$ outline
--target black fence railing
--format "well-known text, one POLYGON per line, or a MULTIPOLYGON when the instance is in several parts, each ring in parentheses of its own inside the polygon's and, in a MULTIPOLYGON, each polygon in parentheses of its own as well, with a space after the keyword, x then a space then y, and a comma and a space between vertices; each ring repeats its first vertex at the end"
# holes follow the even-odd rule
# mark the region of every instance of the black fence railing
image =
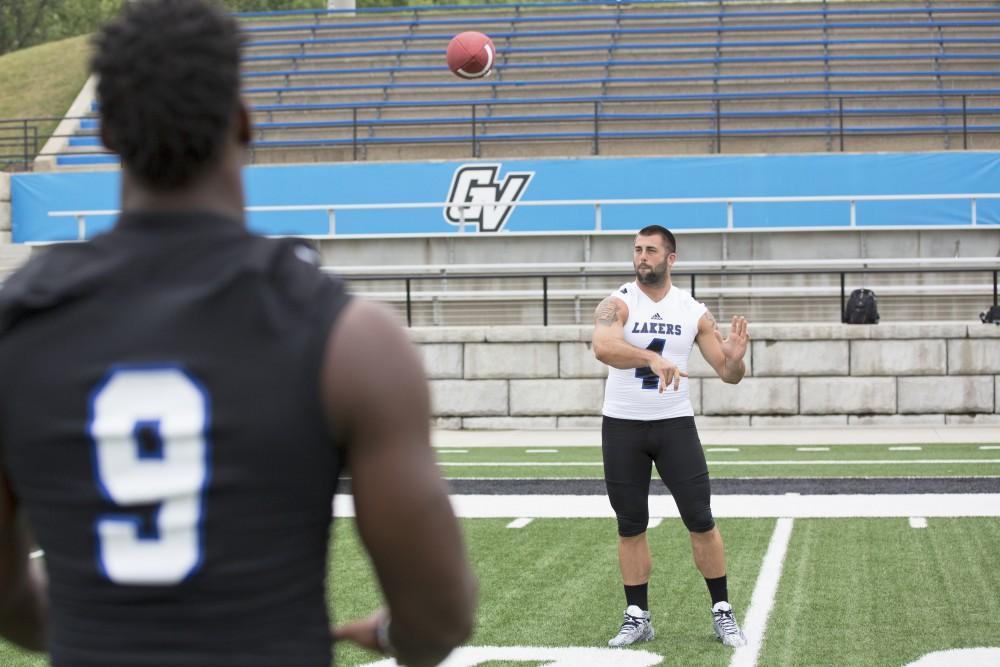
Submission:
MULTIPOLYGON (((254 105, 255 139, 250 146, 253 162, 273 150, 304 149, 337 149, 352 160, 362 159, 368 146, 438 145, 467 146, 466 154, 478 158, 485 144, 556 142, 589 142, 591 155, 611 154, 607 144, 620 140, 660 140, 657 146, 669 152, 671 141, 702 140, 710 142, 712 152, 723 153, 734 140, 752 138, 779 141, 786 138, 819 138, 826 141, 830 150, 848 151, 865 148, 861 141, 910 136, 949 138, 957 149, 995 148, 1000 132, 1000 91, 956 92, 944 90, 915 94, 895 92, 861 91, 848 94, 775 94, 636 96, 603 96, 549 99, 486 99, 470 101, 416 101, 278 105, 254 105), (385 109, 420 111, 413 117, 381 118, 385 109), (799 102, 799 109, 769 109, 767 104, 799 102), (309 120, 281 121, 289 116, 306 114, 309 120), (704 103, 703 111, 691 111, 691 104, 704 103), (427 116, 426 109, 441 110, 437 116, 427 116)), ((61 153, 39 153, 39 127, 59 118, 0 120, 0 160, 29 170, 35 157, 108 155, 103 146, 76 146, 61 153)), ((52 137, 97 137, 96 130, 52 137)))
POLYGON ((742 138, 761 138, 779 141, 784 138, 822 138, 841 152, 855 149, 848 140, 911 136, 960 138, 962 149, 978 149, 972 138, 985 135, 1000 136, 1000 91, 985 91, 981 93, 938 91, 914 94, 869 91, 840 95, 782 93, 649 96, 605 96, 559 99, 489 99, 455 102, 409 102, 341 104, 261 105, 255 108, 255 118, 266 117, 256 128, 258 140, 251 145, 255 153, 278 149, 317 148, 350 148, 351 160, 357 160, 365 148, 378 145, 437 144, 466 145, 470 157, 479 157, 484 144, 589 141, 591 155, 602 155, 602 147, 615 140, 670 140, 699 139, 712 141, 711 152, 724 153, 730 141, 742 138), (377 113, 388 108, 393 110, 438 108, 459 110, 460 116, 405 118, 382 119, 377 113), (288 134, 314 132, 318 130, 339 131, 345 136, 325 139, 295 138, 276 140, 266 138, 271 130, 288 134), (528 112, 514 117, 496 115, 499 110, 512 112, 542 105, 575 110, 569 114, 528 112), (816 108, 773 110, 765 107, 769 102, 820 102, 816 108), (418 127, 426 131, 420 136, 383 136, 364 133, 418 127), (330 115, 310 121, 280 122, 282 116, 305 113, 330 115), (702 101, 710 110, 698 112, 670 110, 702 101), (572 125, 575 129, 541 132, 533 129, 547 124, 561 126, 572 125), (607 110, 617 107, 645 107, 640 113, 607 110), (913 107, 914 101, 934 100, 931 106, 913 107), (628 124, 644 123, 643 129, 620 129, 628 124), (453 134, 441 134, 441 127, 453 130, 453 134), (863 102, 869 106, 852 106, 852 102, 863 102))
MULTIPOLYGON (((414 294, 413 283, 464 280, 478 281, 519 280, 538 280, 537 297, 541 304, 542 325, 549 326, 550 279, 623 278, 634 277, 634 271, 582 271, 573 273, 561 272, 504 272, 482 273, 449 273, 426 275, 400 275, 378 274, 344 275, 349 282, 400 282, 404 283, 406 326, 413 326, 414 294)), ((688 281, 687 287, 693 297, 697 298, 698 279, 708 277, 806 276, 839 276, 841 323, 846 308, 848 295, 848 276, 873 274, 944 273, 961 273, 988 274, 992 280, 992 302, 994 306, 1000 305, 1000 292, 997 287, 1000 274, 1000 259, 995 267, 949 267, 826 269, 712 270, 672 272, 672 278, 682 285, 684 280, 688 281)), ((988 293, 983 293, 983 306, 987 306, 988 293)))
POLYGON ((0 171, 6 170, 31 171, 33 161, 39 150, 39 127, 42 121, 31 119, 20 119, 18 120, 0 120, 0 171))

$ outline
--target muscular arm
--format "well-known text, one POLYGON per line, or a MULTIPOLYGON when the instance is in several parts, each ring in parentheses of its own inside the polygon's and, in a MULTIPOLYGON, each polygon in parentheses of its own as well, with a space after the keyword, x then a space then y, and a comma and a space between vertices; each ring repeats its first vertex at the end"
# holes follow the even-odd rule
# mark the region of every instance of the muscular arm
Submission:
MULTIPOLYGON (((384 309, 356 298, 346 309, 328 344, 323 374, 324 401, 332 422, 347 428, 347 457, 351 473, 358 531, 375 567, 391 616, 390 636, 401 664, 414 666, 435 665, 469 636, 473 625, 475 582, 467 561, 464 544, 430 445, 430 394, 419 357, 404 332, 384 309)), ((374 620, 359 622, 336 635, 373 647, 374 620)))
POLYGON ((592 346, 596 358, 607 365, 620 369, 648 367, 660 377, 659 388, 660 393, 664 392, 669 384, 673 383, 675 392, 679 387, 680 378, 689 376, 686 372, 680 371, 677 366, 657 352, 633 346, 624 340, 624 325, 628 317, 628 309, 624 302, 610 295, 598 305, 595 314, 595 326, 592 338, 592 346))
POLYGON ((699 320, 696 341, 704 358, 725 383, 738 384, 745 375, 745 366, 743 359, 749 338, 746 319, 734 316, 729 338, 723 339, 720 333, 715 319, 710 312, 706 311, 699 320))
POLYGON ((47 624, 46 580, 44 568, 39 560, 29 560, 30 539, 22 515, 17 511, 14 499, 9 491, 5 477, 0 472, 0 635, 25 648, 36 651, 45 651, 47 624))
POLYGON ((624 325, 628 317, 628 307, 624 302, 612 296, 608 296, 598 306, 595 312, 595 326, 592 338, 592 345, 595 356, 599 361, 615 368, 623 369, 649 366, 653 359, 661 357, 656 352, 631 345, 624 340, 624 325))

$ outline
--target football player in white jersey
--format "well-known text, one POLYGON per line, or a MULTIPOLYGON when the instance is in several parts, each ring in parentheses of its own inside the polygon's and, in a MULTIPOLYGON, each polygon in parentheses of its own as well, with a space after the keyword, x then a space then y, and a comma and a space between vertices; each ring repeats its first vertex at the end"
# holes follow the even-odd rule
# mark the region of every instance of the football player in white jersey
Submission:
POLYGON ((692 346, 697 343, 703 356, 725 383, 739 383, 746 372, 743 360, 750 339, 746 318, 734 316, 728 338, 723 338, 711 313, 688 292, 672 284, 670 272, 676 258, 676 238, 667 228, 652 224, 637 232, 633 257, 636 279, 611 292, 596 308, 593 347, 596 358, 609 366, 603 411, 602 442, 606 487, 618 520, 619 560, 627 602, 623 624, 608 645, 617 647, 654 639, 647 594, 652 561, 646 536, 650 475, 653 464, 674 498, 683 521, 690 534, 695 565, 705 579, 712 601, 713 624, 717 636, 726 646, 737 647, 746 643, 728 600, 724 544, 711 512, 709 477, 688 394, 687 365, 692 346))

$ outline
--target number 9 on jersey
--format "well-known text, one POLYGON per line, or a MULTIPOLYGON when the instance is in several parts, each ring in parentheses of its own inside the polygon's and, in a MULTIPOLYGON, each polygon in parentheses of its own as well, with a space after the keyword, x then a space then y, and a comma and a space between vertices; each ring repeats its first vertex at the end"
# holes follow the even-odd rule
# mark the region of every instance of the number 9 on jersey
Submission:
POLYGON ((98 568, 113 583, 128 585, 171 585, 179 583, 199 569, 203 552, 200 528, 203 512, 203 496, 209 473, 207 432, 209 420, 209 401, 205 390, 179 367, 121 367, 112 371, 91 395, 89 433, 92 440, 95 475, 102 496, 116 506, 114 511, 98 516, 95 527, 98 544, 98 568), (152 521, 147 510, 152 507, 152 521))

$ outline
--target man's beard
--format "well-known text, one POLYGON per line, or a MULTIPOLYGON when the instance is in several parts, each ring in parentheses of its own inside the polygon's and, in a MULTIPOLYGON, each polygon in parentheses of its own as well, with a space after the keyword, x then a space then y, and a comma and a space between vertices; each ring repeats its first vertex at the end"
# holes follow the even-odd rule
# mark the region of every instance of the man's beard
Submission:
POLYGON ((637 281, 642 284, 655 286, 664 284, 667 272, 667 263, 665 262, 660 265, 655 267, 649 267, 648 271, 644 273, 641 272, 637 266, 635 271, 637 281))

